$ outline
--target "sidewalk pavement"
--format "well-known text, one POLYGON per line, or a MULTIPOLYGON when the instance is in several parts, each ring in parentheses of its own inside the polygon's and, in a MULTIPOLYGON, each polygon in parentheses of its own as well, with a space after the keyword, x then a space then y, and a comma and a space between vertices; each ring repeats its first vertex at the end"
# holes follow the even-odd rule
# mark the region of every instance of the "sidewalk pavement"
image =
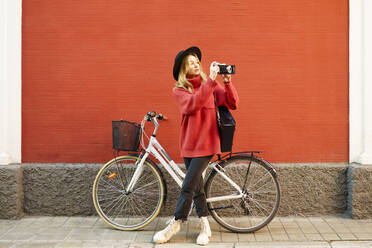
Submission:
MULTIPOLYGON (((158 217, 142 231, 123 231, 113 230, 97 217, 35 217, 31 216, 18 220, 0 220, 0 248, 26 247, 49 248, 59 248, 64 247, 83 248, 142 248, 153 247, 157 248, 166 247, 199 247, 195 242, 199 229, 199 220, 192 216, 182 227, 180 233, 173 237, 170 242, 160 245, 153 244, 152 239, 155 232, 165 227, 167 218, 158 217)), ((273 247, 292 248, 296 247, 323 248, 372 248, 372 220, 356 220, 339 217, 311 217, 307 218, 293 217, 277 217, 266 227, 254 233, 244 234, 233 233, 222 228, 209 216, 212 232, 212 237, 207 247, 226 248, 256 248, 273 247)))

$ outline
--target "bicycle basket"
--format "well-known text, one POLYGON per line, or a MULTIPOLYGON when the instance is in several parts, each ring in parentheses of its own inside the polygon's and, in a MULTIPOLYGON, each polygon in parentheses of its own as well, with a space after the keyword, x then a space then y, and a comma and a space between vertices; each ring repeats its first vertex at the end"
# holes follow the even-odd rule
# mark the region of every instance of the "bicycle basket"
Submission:
POLYGON ((112 127, 113 145, 113 149, 120 151, 138 151, 140 142, 141 134, 141 126, 137 123, 121 120, 119 121, 112 121, 112 127))

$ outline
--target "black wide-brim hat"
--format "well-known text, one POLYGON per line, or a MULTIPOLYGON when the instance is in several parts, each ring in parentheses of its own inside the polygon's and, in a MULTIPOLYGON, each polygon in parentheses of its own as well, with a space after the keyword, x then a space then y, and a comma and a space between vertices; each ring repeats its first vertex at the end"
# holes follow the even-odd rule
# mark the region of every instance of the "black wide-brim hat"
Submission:
POLYGON ((201 61, 201 52, 199 48, 195 46, 191 47, 186 49, 187 50, 182 50, 176 55, 173 68, 173 75, 175 80, 178 81, 178 78, 180 70, 181 64, 184 58, 191 53, 195 53, 198 57, 199 61, 201 61))

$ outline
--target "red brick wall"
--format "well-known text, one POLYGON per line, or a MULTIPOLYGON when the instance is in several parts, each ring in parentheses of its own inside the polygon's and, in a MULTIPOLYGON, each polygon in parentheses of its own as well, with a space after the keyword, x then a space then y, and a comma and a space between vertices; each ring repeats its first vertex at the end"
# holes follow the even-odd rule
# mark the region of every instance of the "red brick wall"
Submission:
POLYGON ((193 45, 199 46, 203 53, 203 64, 206 71, 213 60, 236 64, 236 75, 232 78, 240 97, 240 107, 234 114, 238 123, 234 151, 256 149, 265 151, 265 158, 274 162, 344 162, 348 160, 348 2, 344 0, 309 1, 305 0, 225 1, 153 1, 93 0, 87 1, 65 0, 23 0, 23 23, 22 156, 23 162, 104 162, 112 157, 111 120, 122 118, 139 122, 147 111, 155 110, 169 116, 169 121, 161 124, 158 138, 174 159, 180 161, 178 146, 180 119, 179 110, 171 92, 174 83, 172 72, 174 58, 178 51, 193 45))

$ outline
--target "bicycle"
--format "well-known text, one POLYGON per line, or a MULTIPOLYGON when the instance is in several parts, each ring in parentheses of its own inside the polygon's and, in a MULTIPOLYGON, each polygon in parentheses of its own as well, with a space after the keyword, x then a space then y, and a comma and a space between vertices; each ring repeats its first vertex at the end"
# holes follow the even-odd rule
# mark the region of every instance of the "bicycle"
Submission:
MULTIPOLYGON (((95 178, 92 192, 94 205, 99 215, 107 224, 116 229, 123 230, 137 230, 143 228, 154 220, 159 213, 162 206, 166 199, 167 189, 162 172, 157 164, 148 157, 151 153, 181 188, 183 179, 185 175, 178 165, 173 161, 156 139, 156 134, 159 127, 159 121, 166 118, 162 115, 152 111, 146 114, 140 125, 136 123, 122 121, 132 131, 124 130, 124 134, 120 134, 130 141, 129 147, 126 147, 122 150, 133 150, 137 152, 121 156, 116 156, 102 167, 95 178), (155 127, 150 139, 144 131, 146 122, 152 122, 155 127), (148 139, 148 147, 144 143, 144 134, 148 139), (138 151, 139 143, 141 143, 142 149, 138 151)), ((278 209, 280 198, 280 192, 276 172, 270 163, 257 156, 260 151, 244 151, 226 154, 208 164, 211 169, 204 186, 209 211, 212 217, 223 227, 234 232, 244 233, 257 231, 267 225, 274 217, 278 209)))

